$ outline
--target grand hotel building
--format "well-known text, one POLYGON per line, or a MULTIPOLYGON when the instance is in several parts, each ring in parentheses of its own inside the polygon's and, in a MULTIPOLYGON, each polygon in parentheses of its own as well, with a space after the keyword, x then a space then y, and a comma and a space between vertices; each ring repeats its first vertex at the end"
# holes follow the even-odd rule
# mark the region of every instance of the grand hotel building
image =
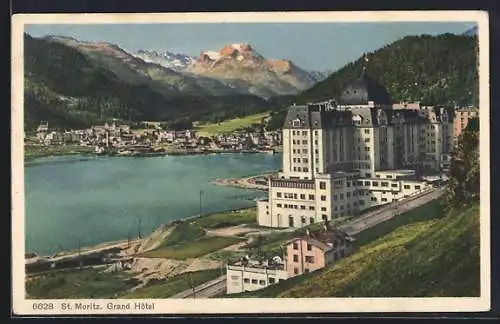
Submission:
POLYGON ((299 227, 333 218, 354 215, 368 208, 406 198, 427 188, 428 184, 420 178, 422 174, 440 172, 452 149, 454 112, 452 108, 438 107, 421 107, 417 109, 393 108, 390 96, 385 88, 363 72, 359 79, 352 80, 345 85, 339 100, 303 105, 294 105, 289 108, 283 127, 283 171, 269 181, 268 199, 257 201, 258 225, 274 227, 299 227))

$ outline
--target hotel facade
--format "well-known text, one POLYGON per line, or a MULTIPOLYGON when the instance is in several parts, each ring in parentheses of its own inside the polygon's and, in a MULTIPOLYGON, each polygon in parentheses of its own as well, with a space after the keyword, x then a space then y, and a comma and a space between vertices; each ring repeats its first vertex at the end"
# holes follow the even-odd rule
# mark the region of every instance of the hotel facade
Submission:
POLYGON ((443 171, 443 161, 448 161, 453 145, 453 131, 454 109, 446 107, 421 107, 417 109, 393 107, 389 94, 385 88, 364 72, 360 77, 345 84, 340 100, 290 106, 283 127, 283 158, 282 171, 269 180, 268 199, 257 201, 258 223, 262 226, 299 228, 313 223, 357 214, 368 208, 400 200, 419 193, 432 187, 421 177, 425 174, 437 174, 443 171))

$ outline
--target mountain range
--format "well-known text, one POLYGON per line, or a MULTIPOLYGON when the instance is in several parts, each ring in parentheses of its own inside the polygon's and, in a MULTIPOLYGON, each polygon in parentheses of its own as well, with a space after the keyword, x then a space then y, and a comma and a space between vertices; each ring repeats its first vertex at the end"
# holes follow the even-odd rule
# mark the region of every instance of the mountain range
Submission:
MULTIPOLYGON (((114 44, 103 42, 86 42, 69 37, 55 36, 35 38, 25 33, 25 127, 34 128, 42 118, 57 127, 79 127, 97 123, 109 118, 120 118, 134 120, 193 120, 216 121, 273 109, 274 126, 280 127, 280 119, 291 102, 299 103, 337 97, 344 82, 359 75, 365 64, 362 56, 333 73, 306 71, 289 60, 264 58, 249 43, 228 44, 218 51, 203 51, 196 57, 176 53, 141 50, 132 54, 114 44)), ((406 37, 369 54, 370 60, 367 67, 370 75, 387 87, 394 101, 415 100, 433 103, 477 104, 478 90, 477 65, 477 36, 467 31, 466 35, 412 36, 406 37)))

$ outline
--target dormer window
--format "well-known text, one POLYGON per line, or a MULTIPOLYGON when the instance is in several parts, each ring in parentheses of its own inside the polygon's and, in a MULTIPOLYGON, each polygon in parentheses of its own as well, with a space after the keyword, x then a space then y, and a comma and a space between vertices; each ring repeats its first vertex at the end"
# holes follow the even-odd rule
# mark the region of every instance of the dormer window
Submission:
POLYGON ((295 127, 299 127, 301 126, 300 119, 296 119, 294 120, 293 121, 293 126, 295 127))

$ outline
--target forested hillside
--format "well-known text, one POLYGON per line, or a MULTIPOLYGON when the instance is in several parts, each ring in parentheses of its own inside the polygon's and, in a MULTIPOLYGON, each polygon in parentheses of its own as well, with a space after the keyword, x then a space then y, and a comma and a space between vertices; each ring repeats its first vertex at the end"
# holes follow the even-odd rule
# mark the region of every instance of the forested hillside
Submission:
MULTIPOLYGON (((365 64, 370 76, 386 87, 392 98, 393 102, 406 101, 419 101, 423 104, 436 105, 440 104, 459 105, 478 105, 479 86, 478 79, 478 45, 476 36, 445 34, 436 36, 423 35, 406 37, 367 55, 368 63, 361 57, 345 66, 314 86, 295 97, 293 101, 298 104, 333 98, 338 98, 345 82, 351 79, 359 77, 365 64)), ((281 127, 287 106, 284 105, 275 111, 272 121, 273 127, 281 127)))

